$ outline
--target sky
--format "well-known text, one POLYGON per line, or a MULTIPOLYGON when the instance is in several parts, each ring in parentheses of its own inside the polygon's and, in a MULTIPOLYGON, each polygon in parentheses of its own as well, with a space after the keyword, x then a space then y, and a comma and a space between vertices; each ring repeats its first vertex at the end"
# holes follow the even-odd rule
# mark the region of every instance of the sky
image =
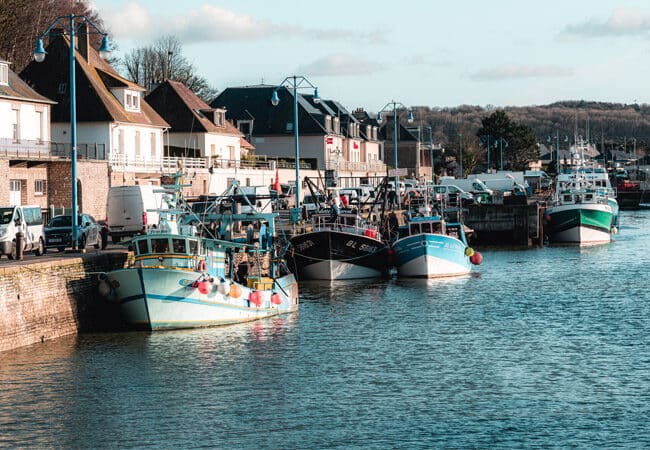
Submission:
POLYGON ((99 13, 117 45, 119 57, 131 49, 149 45, 164 35, 173 35, 181 41, 184 55, 211 86, 221 91, 228 87, 261 84, 280 84, 288 76, 299 75, 317 87, 321 97, 336 100, 351 110, 361 106, 369 111, 380 111, 389 103, 398 102, 406 106, 450 107, 468 105, 503 107, 508 106, 541 105, 564 100, 580 100, 622 103, 650 103, 650 1, 646 0, 452 0, 361 1, 357 0, 298 1, 272 0, 93 0, 91 4, 99 13))

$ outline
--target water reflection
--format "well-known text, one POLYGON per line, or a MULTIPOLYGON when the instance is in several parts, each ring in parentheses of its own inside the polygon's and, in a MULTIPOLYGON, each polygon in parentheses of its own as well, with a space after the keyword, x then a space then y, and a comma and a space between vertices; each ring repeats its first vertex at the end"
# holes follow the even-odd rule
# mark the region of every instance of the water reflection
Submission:
POLYGON ((301 283, 300 313, 220 328, 153 333, 123 333, 83 335, 0 354, 0 447, 122 448, 126 447, 291 448, 358 448, 629 447, 644 448, 650 445, 646 424, 648 412, 650 294, 647 289, 647 248, 649 212, 624 216, 625 227, 610 245, 594 247, 550 247, 526 250, 482 249, 485 260, 468 276, 447 279, 383 280, 301 283))

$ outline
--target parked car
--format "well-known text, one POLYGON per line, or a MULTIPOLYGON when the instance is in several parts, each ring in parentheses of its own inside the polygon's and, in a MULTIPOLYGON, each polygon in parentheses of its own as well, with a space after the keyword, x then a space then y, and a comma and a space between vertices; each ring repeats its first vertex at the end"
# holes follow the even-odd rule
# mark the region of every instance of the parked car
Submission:
MULTIPOLYGON (((72 241, 72 215, 58 215, 50 219, 44 230, 46 248, 56 248, 60 251, 64 251, 67 247, 71 247, 72 241)), ((83 249, 91 245, 99 249, 102 243, 101 234, 101 227, 91 215, 85 214, 79 214, 77 221, 77 248, 83 249)))

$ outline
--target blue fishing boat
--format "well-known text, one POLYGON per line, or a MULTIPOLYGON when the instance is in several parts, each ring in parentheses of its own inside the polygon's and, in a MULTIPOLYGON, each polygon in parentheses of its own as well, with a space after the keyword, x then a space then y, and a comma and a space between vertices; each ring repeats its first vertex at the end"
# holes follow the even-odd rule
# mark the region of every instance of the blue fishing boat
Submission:
POLYGON ((391 248, 393 263, 397 270, 398 277, 435 278, 465 275, 471 272, 471 264, 479 264, 483 261, 481 254, 468 246, 467 238, 464 225, 460 222, 447 222, 442 215, 436 215, 429 206, 418 208, 417 213, 409 212, 406 217, 406 222, 404 226, 399 227, 397 238, 391 243, 391 248))
POLYGON ((298 286, 294 275, 287 270, 273 239, 275 213, 219 214, 207 211, 199 217, 182 209, 164 214, 180 214, 173 221, 168 218, 150 233, 135 237, 130 243, 134 254, 127 267, 102 274, 99 289, 104 295, 119 303, 125 321, 135 328, 153 330, 188 328, 233 324, 292 312, 298 310, 298 286))

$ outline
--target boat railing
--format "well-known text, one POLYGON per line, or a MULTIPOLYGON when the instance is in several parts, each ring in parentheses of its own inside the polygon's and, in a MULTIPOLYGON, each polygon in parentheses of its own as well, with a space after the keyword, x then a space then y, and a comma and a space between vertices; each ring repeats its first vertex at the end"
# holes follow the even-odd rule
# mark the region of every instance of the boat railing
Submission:
POLYGON ((368 224, 356 215, 333 215, 317 214, 312 217, 312 229, 315 231, 331 230, 376 237, 378 233, 376 226, 368 224))

